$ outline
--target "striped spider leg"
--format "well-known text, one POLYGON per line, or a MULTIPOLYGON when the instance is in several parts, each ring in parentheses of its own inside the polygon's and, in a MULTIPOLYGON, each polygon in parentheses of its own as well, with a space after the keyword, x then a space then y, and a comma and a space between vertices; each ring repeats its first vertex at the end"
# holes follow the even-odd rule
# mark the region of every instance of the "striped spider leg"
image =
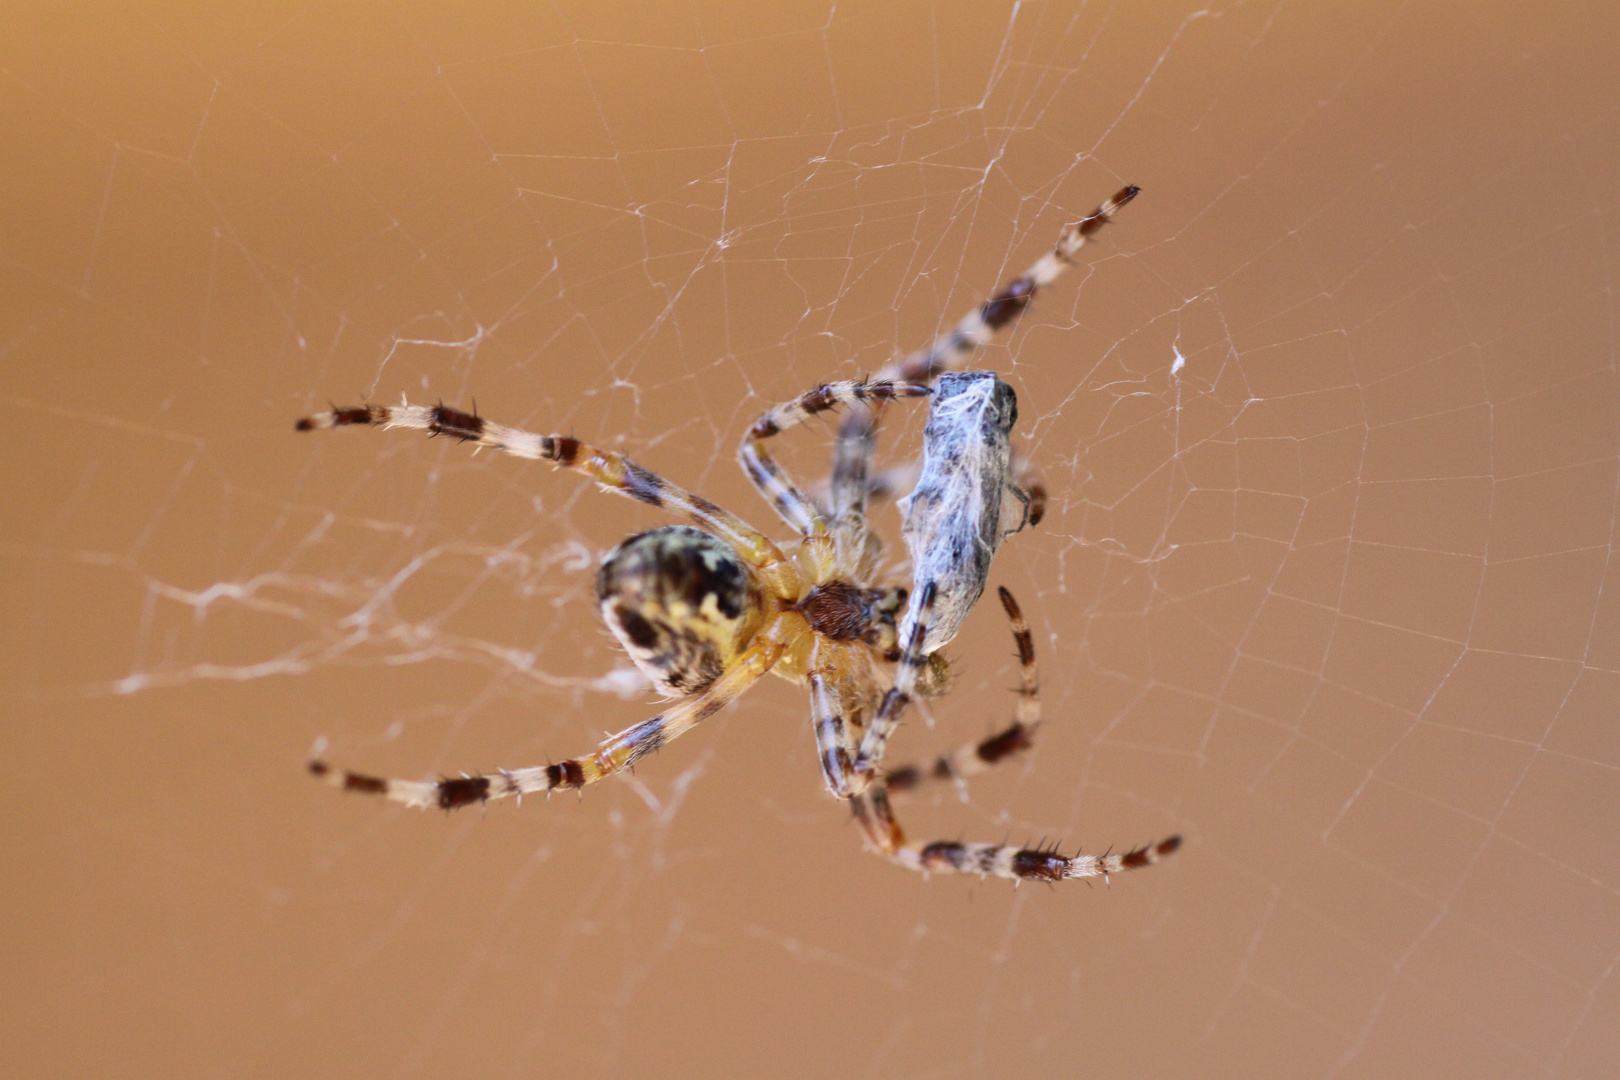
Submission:
POLYGON ((908 840, 895 815, 886 789, 880 783, 853 799, 856 817, 871 847, 897 865, 921 872, 959 872, 1002 877, 1016 881, 1033 880, 1052 882, 1077 878, 1104 877, 1124 871, 1154 865, 1181 846, 1180 835, 1120 854, 1063 856, 1057 848, 1020 848, 1013 845, 943 841, 922 845, 908 840))
POLYGON ((343 790, 383 796, 411 807, 453 809, 474 803, 563 789, 579 789, 626 769, 721 710, 760 678, 780 659, 785 646, 779 635, 767 632, 733 662, 725 673, 701 693, 678 702, 668 710, 605 739, 594 753, 552 764, 430 781, 414 781, 378 777, 333 767, 321 758, 312 759, 307 765, 313 775, 343 790))
MULTIPOLYGON (((1056 848, 1021 848, 1010 845, 954 842, 917 843, 908 841, 889 800, 889 791, 910 790, 926 780, 960 779, 982 772, 1032 745, 1034 732, 1040 721, 1039 686, 1033 641, 1016 601, 1004 586, 997 591, 1012 628, 1020 663, 1019 697, 1014 723, 995 735, 939 756, 926 771, 914 764, 887 773, 850 800, 870 847, 895 863, 921 872, 950 871, 1049 881, 1108 875, 1153 864, 1180 847, 1180 835, 1120 854, 1063 856, 1056 848)), ((920 625, 910 639, 902 665, 910 661, 926 631, 920 625)), ((896 698, 892 690, 884 705, 896 698)))
MULTIPOLYGON (((1074 261, 1078 253, 1117 212, 1139 194, 1141 188, 1131 185, 1119 190, 1087 216, 1065 228, 1053 248, 1028 269, 964 317, 926 348, 894 361, 877 374, 877 379, 929 384, 942 373, 963 368, 970 356, 1021 315, 1039 290, 1055 281, 1074 261)), ((833 519, 854 521, 863 519, 868 498, 892 487, 893 479, 869 474, 879 410, 859 407, 845 413, 835 449, 829 501, 833 519)), ((1028 525, 1039 525, 1046 508, 1047 492, 1036 470, 1021 458, 1014 458, 1013 481, 1027 491, 1029 498, 1028 525)))
POLYGON ((383 796, 412 806, 450 808, 523 794, 584 787, 628 767, 719 711, 787 657, 807 628, 787 616, 803 585, 795 563, 773 542, 730 512, 665 480, 623 456, 561 435, 540 435, 503 426, 446 406, 372 405, 335 409, 299 420, 298 431, 364 424, 425 430, 583 473, 604 489, 685 515, 694 525, 659 528, 630 538, 608 554, 598 575, 598 594, 605 622, 658 691, 680 699, 667 710, 604 740, 594 753, 549 765, 422 782, 378 777, 333 767, 319 757, 308 763, 313 775, 341 789, 383 796))
POLYGON ((926 382, 945 371, 960 369, 971 355, 1022 314, 1039 289, 1051 284, 1072 265, 1078 253, 1114 215, 1140 193, 1140 188, 1132 184, 1121 189, 1084 218, 1066 227, 1051 250, 977 309, 962 318, 953 329, 935 340, 928 348, 899 360, 879 373, 879 379, 926 382))
POLYGON ((908 792, 931 781, 951 781, 959 784, 967 778, 981 773, 1032 746, 1041 715, 1038 672, 1032 638, 1021 611, 1009 590, 999 586, 998 596, 1011 626, 1020 665, 1020 676, 1014 720, 1009 726, 984 739, 968 743, 939 755, 926 765, 910 764, 882 771, 884 784, 890 793, 908 792))

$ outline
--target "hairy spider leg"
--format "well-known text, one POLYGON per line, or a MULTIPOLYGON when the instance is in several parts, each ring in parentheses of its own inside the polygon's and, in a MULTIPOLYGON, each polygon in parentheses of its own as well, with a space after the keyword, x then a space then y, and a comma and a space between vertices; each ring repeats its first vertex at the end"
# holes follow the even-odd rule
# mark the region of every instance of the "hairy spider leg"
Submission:
MULTIPOLYGON (((1073 262, 1080 249, 1125 205, 1138 195, 1141 188, 1131 185, 1119 190, 1087 216, 1065 228, 1053 248, 1028 269, 962 319, 927 348, 894 361, 879 372, 878 379, 928 383, 944 371, 963 368, 969 356, 1021 315, 1038 290, 1057 279, 1073 262)), ((847 411, 836 441, 829 499, 833 519, 842 520, 851 510, 864 517, 868 490, 868 475, 881 408, 881 404, 847 411)), ((1030 524, 1038 524, 1048 497, 1043 485, 1030 491, 1031 503, 1030 524)))
POLYGON ((818 640, 813 649, 806 674, 819 759, 826 788, 837 798, 847 799, 853 794, 852 769, 856 742, 863 729, 865 704, 850 688, 870 685, 870 655, 858 645, 818 640))
POLYGON ((983 772, 1033 745, 1035 731, 1040 722, 1041 710, 1038 675, 1033 640, 1017 603, 1008 589, 1000 586, 998 594, 1011 626, 1020 665, 1020 677, 1014 721, 1006 728, 987 738, 960 746, 938 756, 926 766, 911 764, 885 771, 883 778, 887 790, 892 793, 908 791, 928 782, 943 780, 958 781, 983 772))
POLYGON ((412 781, 377 777, 335 768, 320 758, 309 761, 311 774, 343 790, 378 795, 414 807, 452 809, 473 803, 562 789, 579 789, 621 771, 675 739, 725 707, 768 672, 785 651, 786 643, 777 623, 766 627, 733 666, 703 693, 676 703, 666 711, 607 738, 593 754, 553 764, 431 781, 412 781))
MULTIPOLYGON (((948 841, 925 844, 909 842, 894 812, 885 778, 873 777, 868 786, 848 799, 870 848, 898 865, 921 872, 945 871, 997 876, 1015 880, 1057 881, 1107 875, 1154 864, 1181 846, 1179 835, 1119 854, 1065 856, 1055 847, 1023 848, 1011 845, 948 841)), ((938 758, 933 776, 954 778, 981 771, 1026 745, 1039 721, 1038 677, 1033 641, 1017 604, 1007 588, 998 591, 1018 645, 1020 666, 1019 702, 1014 724, 995 737, 938 758)), ((921 644, 921 618, 911 644, 921 644)), ((895 696, 892 690, 885 708, 895 696)))
POLYGON ((851 760, 848 731, 841 699, 834 677, 828 669, 812 666, 807 672, 806 680, 809 693, 812 721, 824 783, 830 792, 839 798, 847 798, 851 793, 849 782, 851 760))
POLYGON ((1115 213, 1139 194, 1141 189, 1133 185, 1121 189, 1087 216, 1065 228, 1052 249, 978 308, 962 318, 952 330, 939 337, 926 349, 902 358, 880 371, 878 378, 926 382, 946 371, 962 368, 971 354, 989 342, 995 334, 1020 316, 1039 289, 1050 284, 1072 265, 1077 254, 1103 226, 1109 223, 1115 213))
POLYGON ((917 597, 916 618, 909 636, 902 646, 902 653, 896 665, 894 685, 884 696, 876 716, 865 732, 852 768, 851 786, 855 792, 864 791, 877 781, 876 771, 883 757, 887 742, 915 692, 918 677, 929 664, 929 658, 922 650, 936 596, 936 588, 933 582, 927 582, 917 597))
POLYGON ((352 425, 370 425, 425 430, 434 435, 444 435, 526 459, 548 461, 556 466, 584 473, 603 488, 685 516, 695 524, 726 541, 756 568, 766 588, 779 597, 796 598, 802 582, 792 562, 770 539, 729 511, 668 481, 622 455, 558 434, 541 435, 494 423, 479 416, 443 406, 414 406, 407 403, 397 406, 371 404, 330 410, 300 419, 295 428, 304 431, 352 425))
POLYGON ((1179 835, 1119 854, 1064 856, 1057 848, 1022 848, 1011 845, 949 841, 920 844, 908 841, 895 815, 885 788, 881 782, 851 800, 854 812, 871 847, 897 865, 925 873, 940 871, 991 875, 1019 881, 1034 880, 1053 882, 1076 878, 1097 877, 1152 865, 1176 850, 1182 842, 1179 835))

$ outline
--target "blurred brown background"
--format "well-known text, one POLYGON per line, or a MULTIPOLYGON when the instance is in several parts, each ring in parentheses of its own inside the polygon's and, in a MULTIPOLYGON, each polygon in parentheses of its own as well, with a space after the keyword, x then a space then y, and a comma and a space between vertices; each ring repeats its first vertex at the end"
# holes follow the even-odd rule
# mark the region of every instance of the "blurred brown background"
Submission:
MULTIPOLYGON (((1620 568, 1616 556, 1617 21, 1603 6, 904 3, 554 5, 13 5, 0 51, 0 354, 3 358, 5 875, 0 1070, 14 1076, 696 1076, 1601 1077, 1620 1068, 1620 568), (329 401, 445 399, 506 422, 603 441, 765 525, 771 517, 732 464, 734 440, 758 411, 823 379, 860 374, 929 339, 1124 182, 1145 193, 984 360, 1019 388, 1025 437, 1055 492, 1049 521, 1005 547, 993 575, 1025 601, 1042 655, 1048 723, 1027 761, 904 807, 916 836, 1125 846, 1181 831, 1188 844, 1166 864, 1089 889, 913 877, 864 854, 844 810, 821 792, 803 692, 775 679, 623 781, 573 797, 443 815, 405 812, 310 783, 302 762, 319 736, 342 764, 411 777, 554 760, 648 714, 589 603, 595 560, 621 536, 664 519, 547 469, 397 432, 293 433, 293 419, 329 401)), ((1007 715, 1015 675, 1001 618, 988 604, 956 642, 957 691, 900 734, 897 759, 979 734, 1007 715)), ((786 440, 804 476, 826 468, 824 427, 786 440)), ((916 413, 889 433, 895 454, 915 443, 916 413)))

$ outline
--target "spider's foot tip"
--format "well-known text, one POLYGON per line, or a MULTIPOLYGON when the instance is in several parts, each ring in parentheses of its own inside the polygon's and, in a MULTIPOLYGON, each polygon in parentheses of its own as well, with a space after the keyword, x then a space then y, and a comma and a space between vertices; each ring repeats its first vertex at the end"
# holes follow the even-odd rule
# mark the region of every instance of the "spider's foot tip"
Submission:
POLYGON ((1162 856, 1170 854, 1177 850, 1183 844, 1183 837, 1179 834, 1175 834, 1160 842, 1156 847, 1156 853, 1162 856))
POLYGON ((295 430, 300 431, 309 431, 314 430, 315 426, 313 418, 306 416, 297 420, 295 424, 295 430))
POLYGON ((1141 192, 1141 188, 1136 185, 1129 185, 1124 188, 1116 195, 1115 200, 1118 204, 1123 205, 1136 197, 1141 192))
POLYGON ((318 778, 324 778, 329 775, 331 770, 329 765, 325 761, 318 758, 312 758, 307 763, 308 771, 314 776, 318 778))

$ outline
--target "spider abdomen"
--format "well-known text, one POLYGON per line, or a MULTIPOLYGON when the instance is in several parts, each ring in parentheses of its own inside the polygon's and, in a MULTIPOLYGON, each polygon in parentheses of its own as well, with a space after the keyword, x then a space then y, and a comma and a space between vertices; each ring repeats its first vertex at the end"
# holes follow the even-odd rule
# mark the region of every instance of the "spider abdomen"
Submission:
POLYGON ((763 618, 762 590, 742 559, 725 541, 692 526, 669 526, 642 533, 624 540, 606 556, 598 573, 597 592, 604 621, 638 668, 667 696, 686 696, 706 690, 747 643, 763 618))

